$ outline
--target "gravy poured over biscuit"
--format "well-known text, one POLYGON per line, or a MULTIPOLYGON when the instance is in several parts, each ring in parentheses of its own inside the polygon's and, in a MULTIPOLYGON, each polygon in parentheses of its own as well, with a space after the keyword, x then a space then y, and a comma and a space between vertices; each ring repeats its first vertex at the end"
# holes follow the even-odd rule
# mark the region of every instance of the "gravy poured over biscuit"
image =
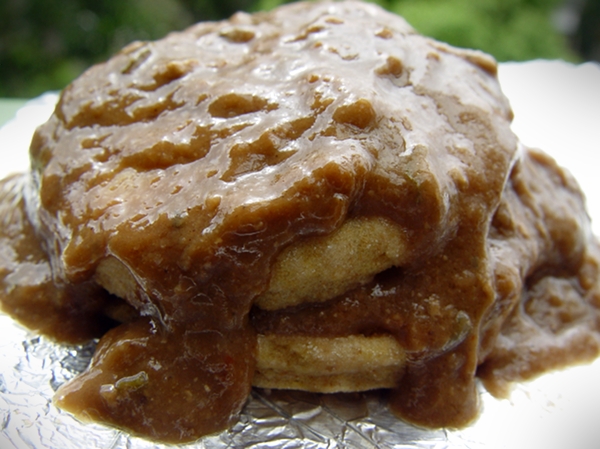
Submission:
POLYGON ((390 388, 390 408, 401 417, 423 426, 465 426, 477 416, 476 377, 480 376, 491 391, 500 395, 509 382, 530 377, 548 369, 597 357, 600 350, 599 247, 591 234, 583 196, 572 178, 541 152, 523 148, 510 129, 511 109, 496 80, 496 61, 479 52, 453 48, 419 35, 405 21, 370 4, 343 2, 287 5, 270 13, 238 14, 224 22, 202 23, 158 41, 131 44, 107 62, 91 68, 64 90, 52 118, 37 130, 31 145, 32 172, 2 181, 2 307, 25 324, 64 341, 102 337, 89 369, 57 391, 56 404, 80 417, 110 424, 156 441, 183 442, 229 427, 243 406, 252 385, 326 392, 390 388))

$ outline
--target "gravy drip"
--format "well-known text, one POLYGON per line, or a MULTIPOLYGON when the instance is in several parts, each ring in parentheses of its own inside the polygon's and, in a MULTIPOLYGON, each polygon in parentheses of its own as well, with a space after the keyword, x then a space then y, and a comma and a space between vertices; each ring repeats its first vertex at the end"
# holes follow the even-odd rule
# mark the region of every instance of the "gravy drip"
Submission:
POLYGON ((25 175, 14 175, 0 181, 0 304, 3 310, 30 328, 65 342, 76 343, 99 337, 116 324, 103 312, 112 306, 117 300, 95 283, 90 281, 77 284, 66 283, 54 278, 46 252, 41 248, 40 243, 25 213, 23 193, 30 178, 25 175))
MULTIPOLYGON (((464 426, 477 415, 475 376, 479 363, 488 360, 480 372, 488 379, 511 379, 511 345, 495 344, 499 334, 520 345, 522 303, 534 304, 543 288, 545 269, 557 271, 566 253, 570 259, 558 287, 577 281, 574 296, 598 288, 597 259, 588 254, 589 234, 568 240, 563 228, 550 232, 542 242, 559 242, 532 256, 521 245, 521 237, 538 249, 531 227, 543 226, 547 217, 524 207, 520 172, 530 166, 510 129, 511 111, 496 81, 494 60, 478 52, 455 49, 421 36, 401 19, 370 4, 346 2, 288 5, 270 13, 234 15, 229 21, 200 24, 156 42, 131 44, 107 62, 91 68, 63 92, 52 118, 36 132, 31 145, 32 174, 2 183, 3 292, 2 307, 22 321, 60 339, 79 340, 102 334, 107 315, 124 322, 103 335, 89 370, 58 391, 57 404, 83 418, 104 422, 161 442, 184 442, 227 428, 242 407, 251 387, 256 347, 255 332, 316 335, 391 333, 409 353, 409 364, 391 395, 391 407, 398 415, 426 426, 464 426), (393 221, 407 235, 406 264, 381 273, 373 282, 325 303, 271 312, 252 307, 253 299, 267 288, 271 264, 281 249, 304 238, 334 232, 348 217, 381 216, 393 221), (126 278, 135 281, 121 304, 97 285, 96 268, 106 259, 118 261, 126 278), (34 315, 41 302, 47 321, 34 315)), ((586 221, 580 196, 568 193, 565 213, 578 226, 586 221)), ((598 296, 588 302, 597 314, 598 296)), ((597 343, 597 334, 581 331, 597 343)))

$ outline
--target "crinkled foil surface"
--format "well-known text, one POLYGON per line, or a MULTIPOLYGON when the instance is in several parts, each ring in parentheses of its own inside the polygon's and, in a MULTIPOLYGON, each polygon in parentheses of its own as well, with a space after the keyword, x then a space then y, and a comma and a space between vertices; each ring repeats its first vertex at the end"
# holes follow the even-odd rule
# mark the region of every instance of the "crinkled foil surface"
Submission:
MULTIPOLYGON (((462 430, 434 430, 420 429, 398 420, 387 411, 384 392, 344 395, 318 395, 295 392, 254 390, 237 424, 230 430, 181 447, 189 449, 228 448, 426 448, 431 449, 454 448, 575 448, 582 449, 600 449, 600 359, 594 363, 546 375, 532 382, 516 386, 509 399, 497 400, 481 389, 482 412, 477 422, 462 430)), ((0 449, 23 448, 48 449, 137 449, 174 447, 155 444, 97 424, 81 423, 52 405, 52 396, 57 387, 86 368, 94 349, 94 342, 81 346, 67 346, 54 343, 23 328, 6 315, 0 314, 0 449)), ((514 129, 526 144, 543 148, 574 173, 588 196, 588 205, 596 234, 600 234, 600 180, 597 173, 600 168, 600 67, 593 64, 574 66, 559 62, 536 61, 522 64, 502 64, 500 72, 502 85, 515 109, 514 129)), ((0 176, 27 168, 27 147, 34 128, 48 117, 56 100, 56 94, 47 94, 28 103, 13 120, 0 129, 0 176)))

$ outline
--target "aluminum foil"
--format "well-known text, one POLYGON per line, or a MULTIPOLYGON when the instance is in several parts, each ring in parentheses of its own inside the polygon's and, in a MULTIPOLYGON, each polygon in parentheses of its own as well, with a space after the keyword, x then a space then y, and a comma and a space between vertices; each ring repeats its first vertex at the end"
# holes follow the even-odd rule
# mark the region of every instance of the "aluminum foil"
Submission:
MULTIPOLYGON (((534 381, 517 385, 508 400, 499 400, 480 389, 482 412, 477 421, 463 430, 428 430, 415 427, 395 418, 386 407, 385 392, 337 395, 320 395, 297 392, 254 390, 236 425, 232 429, 180 447, 189 449, 244 448, 389 448, 402 449, 417 448, 522 449, 576 447, 580 449, 600 448, 600 426, 595 423, 600 415, 600 361, 545 375, 534 381)), ((94 351, 95 342, 80 346, 61 345, 30 332, 5 315, 0 313, 0 449, 18 448, 55 449, 129 449, 168 448, 98 424, 82 423, 52 405, 52 396, 58 387, 85 369, 94 351)), ((600 164, 600 67, 593 65, 573 66, 560 62, 537 61, 524 64, 507 64, 500 67, 501 82, 515 109, 515 130, 526 144, 543 148, 572 170, 587 192, 591 216, 596 217, 595 228, 597 233, 600 220, 600 197, 592 196, 600 190, 600 182, 595 173, 600 164), (559 140, 565 133, 568 145, 559 140)), ((13 120, 0 129, 0 176, 27 168, 27 146, 34 127, 49 117, 56 100, 56 94, 47 94, 27 104, 13 120)))

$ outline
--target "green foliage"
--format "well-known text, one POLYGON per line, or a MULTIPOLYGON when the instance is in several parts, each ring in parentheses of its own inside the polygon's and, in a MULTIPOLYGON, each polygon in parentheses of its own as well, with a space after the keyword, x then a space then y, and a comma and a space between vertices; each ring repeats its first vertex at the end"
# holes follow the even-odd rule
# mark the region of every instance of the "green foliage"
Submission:
POLYGON ((45 90, 61 88, 70 80, 91 64, 114 52, 134 39, 149 39, 163 35, 173 28, 178 28, 191 22, 177 0, 158 0, 154 1, 134 0, 111 0, 98 2, 93 0, 3 0, 0 6, 0 96, 14 95, 31 96, 45 90))
POLYGON ((491 54, 500 61, 519 61, 539 58, 552 59, 560 58, 569 60, 574 58, 574 54, 569 50, 566 38, 558 33, 552 25, 552 13, 561 1, 555 0, 390 0, 385 7, 403 16, 419 31, 424 34, 460 47, 477 48, 491 54))
MULTIPOLYGON (((286 0, 96 0, 95 0, 1 0, 0 5, 0 97, 31 97, 47 90, 61 89, 91 64, 105 59, 131 41, 160 38, 172 30, 179 30, 197 21, 223 19, 238 10, 254 11, 273 8, 286 0)), ((420 32, 455 45, 483 49, 501 60, 521 60, 537 58, 572 58, 564 38, 552 28, 550 17, 559 0, 378 0, 382 6, 404 16, 420 32)))

